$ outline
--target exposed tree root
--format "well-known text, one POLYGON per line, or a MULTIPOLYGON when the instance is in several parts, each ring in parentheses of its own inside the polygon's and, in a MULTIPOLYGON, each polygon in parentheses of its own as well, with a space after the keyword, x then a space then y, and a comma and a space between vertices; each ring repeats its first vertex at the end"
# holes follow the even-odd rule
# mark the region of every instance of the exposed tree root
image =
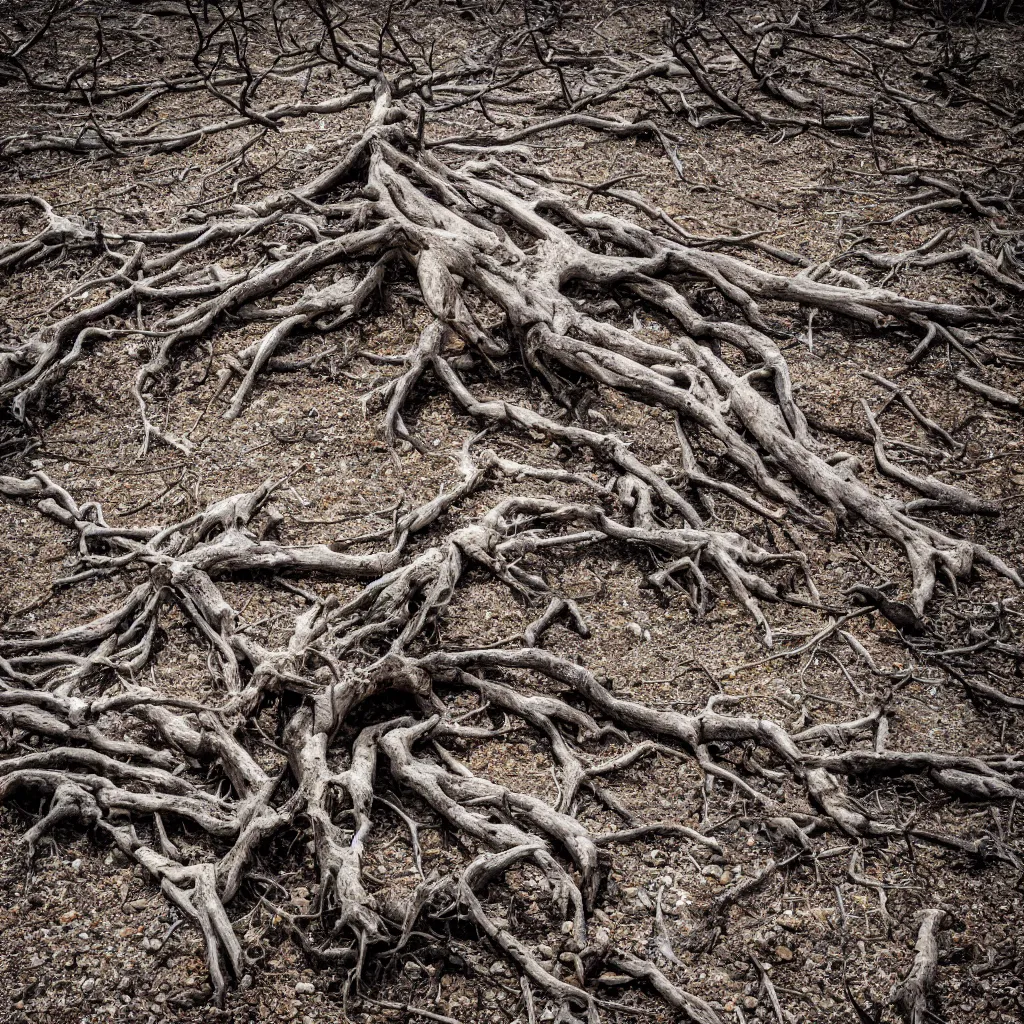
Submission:
POLYGON ((897 985, 892 994, 891 1001, 899 1006, 909 1024, 922 1024, 930 1015, 928 1008, 928 994, 936 973, 939 949, 937 935, 945 917, 945 912, 940 909, 929 909, 923 913, 915 948, 914 963, 906 978, 897 985))
MULTIPOLYGON (((7 153, 183 148, 215 133, 369 105, 367 123, 337 160, 301 185, 173 231, 113 229, 62 216, 33 194, 0 195, 0 204, 37 210, 42 220, 27 237, 0 248, 0 270, 11 275, 58 256, 90 252, 102 263, 101 299, 54 318, 0 355, 0 401, 29 426, 72 366, 117 335, 137 335, 145 345, 134 386, 141 452, 158 442, 189 454, 193 441, 158 425, 152 411, 176 362, 231 323, 259 324, 261 335, 222 363, 212 405, 226 420, 241 416, 267 373, 317 367, 339 349, 338 333, 390 293, 421 307, 420 330, 403 357, 371 356, 396 374, 365 396, 393 452, 418 441, 412 405, 429 391, 447 396, 469 429, 455 484, 376 535, 328 544, 290 544, 271 539, 276 480, 219 500, 183 520, 122 528, 46 473, 0 476, 0 495, 48 517, 75 540, 79 562, 60 587, 104 577, 127 585, 119 606, 55 633, 0 636, 0 800, 29 792, 48 806, 24 836, 29 856, 58 825, 98 829, 147 873, 202 936, 217 1001, 246 970, 229 914, 236 901, 263 899, 256 866, 282 835, 307 840, 319 882, 309 918, 279 914, 309 956, 360 981, 369 960, 468 920, 518 975, 530 1024, 536 995, 567 1020, 643 1009, 608 997, 606 987, 636 981, 685 1018, 704 1024, 722 1020, 715 1009, 671 980, 672 941, 661 944, 664 972, 643 949, 619 948, 596 919, 614 848, 658 833, 706 857, 723 849, 715 836, 675 821, 636 821, 609 789, 616 774, 655 754, 696 766, 706 805, 723 786, 779 839, 779 857, 717 898, 688 948, 711 948, 728 929, 729 909, 815 851, 812 834, 948 841, 857 797, 862 780, 906 778, 946 799, 1011 804, 1024 796, 1024 760, 886 748, 886 699, 856 719, 791 725, 723 710, 731 700, 718 693, 693 713, 656 708, 615 694, 588 668, 543 646, 557 624, 589 636, 582 609, 543 574, 546 556, 605 544, 646 558, 651 585, 684 594, 700 617, 723 587, 774 643, 766 603, 785 602, 834 616, 797 654, 841 635, 847 620, 820 597, 808 557, 793 540, 851 524, 894 545, 906 563, 905 604, 865 585, 850 589, 917 640, 921 652, 959 673, 958 651, 937 651, 924 617, 945 585, 967 580, 978 565, 1024 588, 1018 569, 953 526, 930 525, 922 512, 998 515, 997 505, 897 462, 877 411, 862 403, 878 472, 912 496, 885 495, 848 453, 829 450, 799 404, 779 339, 788 333, 779 311, 801 309, 873 328, 896 325, 920 338, 921 357, 936 340, 973 353, 994 328, 1017 328, 1008 311, 909 297, 830 265, 777 273, 754 257, 786 258, 752 237, 692 236, 647 200, 618 192, 649 224, 581 203, 520 144, 539 131, 570 124, 617 136, 653 133, 671 152, 672 138, 657 122, 583 114, 642 82, 692 80, 712 111, 675 90, 687 121, 840 133, 889 130, 876 113, 829 115, 719 32, 780 113, 734 97, 710 74, 691 26, 671 21, 671 57, 642 64, 574 96, 562 76, 562 114, 519 131, 438 138, 423 110, 476 98, 511 105, 501 86, 479 87, 480 67, 386 76, 378 53, 326 31, 320 46, 361 82, 335 100, 255 108, 255 85, 229 101, 237 116, 175 137, 112 130, 5 142, 7 153), (491 647, 448 650, 434 636, 471 569, 538 611, 522 634, 491 647), (308 600, 276 648, 252 639, 225 585, 299 576, 353 583, 350 597, 308 600), (558 793, 550 799, 471 770, 459 751, 501 736, 515 720, 552 754, 558 793), (174 608, 208 657, 219 700, 208 705, 166 694, 144 674, 159 660, 155 639, 174 608), (551 894, 545 920, 568 937, 563 960, 550 962, 487 903, 514 871, 539 871, 551 894), (632 401, 669 420, 679 440, 673 463, 650 464, 591 404, 600 393, 632 401), (412 895, 373 884, 362 859, 384 807, 404 823, 421 881, 412 895), (543 468, 505 458, 481 443, 515 433, 552 444, 596 468, 543 468), (417 820, 425 816, 467 845, 461 869, 424 878, 417 820), (502 394, 501 369, 520 363, 560 409, 550 415, 502 394), (249 268, 226 270, 215 263, 222 244, 256 239, 267 255, 249 268), (764 544, 723 523, 715 502, 779 530, 764 544), (453 526, 451 514, 510 479, 520 488, 453 526), (595 830, 583 812, 597 806, 617 814, 622 828, 595 830), (289 348, 312 334, 318 354, 299 358, 289 348), (795 806, 774 792, 785 781, 799 794, 795 806), (264 740, 280 762, 267 769, 264 740)), ((977 245, 937 255, 935 240, 903 254, 854 254, 881 269, 966 261, 1007 292, 1020 293, 1016 276, 977 245)), ((913 968, 891 997, 914 1023, 925 1020, 943 912, 926 912, 913 968)), ((915 100, 887 89, 885 118, 950 139, 915 100)), ((951 451, 960 445, 892 381, 871 375, 951 451)), ((966 673, 959 676, 972 695, 1014 709, 1021 701, 966 673)), ((785 39, 827 36, 827 29, 801 20, 760 28, 785 39)), ((960 373, 965 389, 1017 412, 1015 396, 960 373)), ((229 88, 213 74, 154 84, 153 89, 229 88)), ((966 192, 955 199, 988 216, 997 201, 966 192)), ((755 959, 780 1021, 776 988, 755 959)))

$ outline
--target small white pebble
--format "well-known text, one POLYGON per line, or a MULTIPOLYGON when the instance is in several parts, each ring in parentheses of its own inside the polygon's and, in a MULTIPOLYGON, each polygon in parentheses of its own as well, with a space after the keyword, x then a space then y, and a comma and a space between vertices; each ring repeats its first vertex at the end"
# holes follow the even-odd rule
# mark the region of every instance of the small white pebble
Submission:
POLYGON ((309 982, 298 982, 295 986, 295 993, 298 995, 309 995, 315 993, 315 985, 309 982))

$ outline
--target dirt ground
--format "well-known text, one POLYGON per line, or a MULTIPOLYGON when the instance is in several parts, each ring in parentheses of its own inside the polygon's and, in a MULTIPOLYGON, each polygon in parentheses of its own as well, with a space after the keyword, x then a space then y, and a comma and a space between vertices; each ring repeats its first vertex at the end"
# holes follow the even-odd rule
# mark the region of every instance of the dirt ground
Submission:
MULTIPOLYGON (((217 370, 263 330, 241 320, 226 323, 179 358, 152 402, 163 430, 191 441, 191 454, 156 445, 143 457, 132 383, 148 341, 130 333, 98 340, 26 426, 8 418, 0 426, 0 472, 20 477, 40 469, 123 527, 169 522, 271 478, 288 477, 279 495, 282 543, 329 543, 389 528, 394 511, 425 503, 458 478, 457 453, 478 428, 444 396, 424 389, 407 421, 424 447, 391 453, 382 435, 379 406, 364 401, 394 370, 365 357, 403 354, 423 322, 423 308, 399 294, 331 343, 335 350, 315 368, 264 374, 238 420, 221 419, 217 370)), ((407 1004, 464 1024, 526 1020, 518 978, 468 923, 447 945, 425 942, 409 953, 379 954, 371 984, 347 993, 342 973, 310 964, 269 905, 250 896, 231 905, 232 924, 252 964, 222 1010, 212 1006, 201 937, 102 834, 59 828, 28 862, 22 836, 46 808, 16 797, 0 813, 0 1022, 129 1022, 407 1020, 407 1004)), ((865 842, 834 834, 818 838, 816 855, 785 868, 771 884, 732 907, 714 948, 659 961, 663 971, 730 1021, 856 1022, 855 1005, 880 1001, 911 968, 921 909, 942 907, 947 914, 929 1018, 953 1024, 1024 1019, 1024 896, 1019 865, 905 837, 865 842), (770 977, 781 1009, 775 1009, 757 965, 770 977)), ((777 645, 766 653, 754 625, 724 590, 703 619, 647 585, 648 555, 602 543, 547 561, 547 581, 577 601, 592 634, 587 640, 556 628, 547 647, 598 672, 617 694, 657 708, 698 711, 717 690, 735 700, 728 708, 795 726, 854 719, 877 705, 882 685, 836 636, 804 655, 790 654, 828 622, 819 611, 780 604, 766 607, 777 645)), ((909 206, 907 186, 874 174, 867 141, 807 131, 790 137, 729 124, 694 131, 683 122, 678 175, 656 139, 613 139, 573 126, 535 140, 537 157, 558 177, 593 183, 628 174, 628 186, 695 232, 764 232, 763 240, 819 263, 857 244, 893 253, 918 246, 944 227, 970 240, 972 224, 956 209, 883 224, 909 206)), ((907 338, 821 317, 809 342, 800 310, 772 312, 792 333, 781 346, 807 414, 858 434, 866 429, 859 399, 881 406, 888 393, 863 373, 898 379, 919 408, 953 434, 963 449, 946 451, 899 405, 887 411, 886 434, 907 442, 907 463, 999 503, 997 518, 937 516, 943 528, 984 545, 1014 566, 1024 564, 1024 438, 1020 414, 988 403, 953 382, 947 360, 933 357, 906 374, 907 338)), ((224 132, 182 152, 87 158, 55 152, 3 159, 0 191, 36 193, 62 213, 115 226, 172 227, 222 203, 251 201, 296 182, 339 151, 366 115, 358 108, 265 132, 245 155, 261 175, 230 194, 240 134, 224 132)), ((595 916, 616 942, 658 957, 657 908, 674 943, 697 929, 716 895, 778 858, 777 839, 744 796, 721 784, 709 818, 695 763, 660 753, 616 774, 613 793, 638 821, 677 821, 716 836, 722 856, 668 837, 617 847, 595 916)), ((910 657, 891 622, 871 613, 846 626, 882 671, 915 670, 888 702, 890 748, 992 755, 1021 753, 1020 712, 972 701, 956 678, 910 657)), ((6 637, 56 632, 99 615, 128 593, 125 580, 104 578, 53 588, 77 562, 75 542, 28 504, 0 501, 0 629, 6 637)), ((832 538, 768 526, 743 509, 721 505, 721 526, 805 550, 823 604, 845 608, 850 585, 891 581, 905 594, 909 576, 894 546, 849 523, 832 538)), ((1021 852, 1024 824, 1015 803, 971 804, 912 778, 850 783, 859 799, 921 829, 971 843, 987 836, 1021 852)), ((0 280, 0 347, 14 343, 50 314, 104 294, 105 282, 71 293, 96 275, 86 254, 40 263, 0 280)), ((442 649, 484 646, 521 633, 537 614, 474 569, 428 643, 442 649)), ((322 579, 253 578, 222 586, 262 644, 283 643, 306 592, 350 598, 359 585, 322 579)), ((552 801, 559 785, 549 747, 521 722, 499 739, 465 746, 459 754, 472 771, 552 801)), ((147 686, 199 700, 218 697, 205 653, 179 609, 165 612, 147 686)), ((591 408, 650 465, 673 459, 677 441, 670 416, 603 389, 591 408)), ((411 892, 418 880, 404 823, 382 806, 363 861, 367 879, 382 888, 411 892)), ((985 305, 995 293, 988 281, 956 263, 893 273, 887 285, 915 297, 985 305)), ((574 33, 612 34, 623 48, 654 45, 663 12, 658 5, 579 4, 574 33)), ((53 130, 76 106, 11 79, 0 85, 0 131, 9 136, 53 130)), ((540 879, 523 868, 503 913, 546 962, 565 964, 566 939, 539 910, 540 879)), ((1010 583, 981 568, 956 594, 944 586, 927 611, 937 627, 955 622, 955 612, 1002 601, 1019 616, 1024 603, 1010 583)), ((284 837, 268 848, 262 865, 287 895, 289 913, 303 913, 317 884, 314 860, 284 837)), ((983 22, 977 26, 992 81, 1019 81, 1024 34, 1014 24, 983 22)), ((986 157, 908 132, 887 141, 892 156, 907 164, 983 168, 986 157)), ((149 125, 178 130, 224 116, 214 100, 199 93, 163 96, 148 113, 149 125)), ((451 870, 476 851, 408 802, 420 823, 425 872, 451 870)), ((444 5, 419 4, 409 14, 453 50, 480 29, 444 5)), ((524 436, 487 440, 503 456, 552 468, 566 463, 556 445, 524 436)), ((503 397, 551 413, 555 402, 521 368, 510 364, 500 374, 503 397)), ((900 489, 874 470, 869 444, 826 438, 862 459, 864 478, 885 495, 900 489)), ((34 215, 24 207, 2 207, 0 243, 29 235, 34 215)), ((498 499, 494 491, 469 497, 448 514, 445 529, 471 522, 498 499)), ((428 127, 438 136, 488 124, 462 107, 428 127)), ((84 39, 56 36, 40 65, 57 71, 84 39)), ((1024 367, 990 366, 990 382, 1021 395, 1024 367)), ((224 245, 217 264, 228 273, 260 255, 244 245, 224 245)), ((616 816, 596 805, 580 813, 599 832, 615 827, 616 816)), ((1020 656, 998 686, 1024 699, 1020 656)), ((761 779, 781 802, 799 803, 795 786, 761 779)), ((637 321, 636 336, 659 340, 663 324, 637 321)), ((1009 210, 1001 227, 1019 237, 1024 221, 1009 210)), ((572 469, 598 477, 604 469, 581 456, 572 469)), ((663 1005, 640 1000, 640 1013, 669 1019, 663 1005)), ((598 195, 593 207, 624 213, 624 204, 598 195)), ((282 763, 270 742, 261 755, 268 770, 282 763)), ((503 493, 530 493, 529 483, 505 482, 503 493)), ((578 500, 580 491, 557 483, 551 493, 578 500)), ((313 355, 321 342, 306 338, 295 354, 313 355)), ((951 126, 979 115, 951 109, 951 126)), ((116 72, 126 82, 139 69, 128 62, 116 72)))

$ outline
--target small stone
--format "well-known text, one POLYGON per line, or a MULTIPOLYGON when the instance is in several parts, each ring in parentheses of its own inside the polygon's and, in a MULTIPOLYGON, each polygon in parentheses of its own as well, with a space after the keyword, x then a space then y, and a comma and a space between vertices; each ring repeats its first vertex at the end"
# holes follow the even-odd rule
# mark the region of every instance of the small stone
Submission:
POLYGON ((758 999, 753 996, 746 996, 743 1000, 743 1006, 749 1010, 753 1010, 757 1008, 758 1004, 758 999))
POLYGON ((250 989, 253 985, 253 978, 251 974, 246 974, 241 978, 239 985, 240 990, 244 991, 250 989))
POLYGON ((723 869, 719 865, 709 864, 704 866, 701 871, 702 875, 713 878, 720 879, 724 873, 723 869))
POLYGON ((546 944, 540 944, 537 948, 538 954, 542 957, 549 960, 554 958, 555 954, 554 948, 546 944))
POLYGON ((504 963, 500 961, 495 961, 489 969, 490 975, 499 975, 504 974, 506 969, 504 963))
POLYGON ((724 871, 721 875, 718 880, 721 885, 725 886, 732 882, 733 877, 730 871, 724 871))
POLYGON ((631 622, 626 625, 626 630, 638 639, 642 638, 643 634, 643 628, 637 623, 631 622))
POLYGON ((794 957, 794 952, 789 948, 783 945, 780 945, 775 948, 775 954, 778 959, 782 961, 791 961, 794 957))
POLYGON ((297 982, 294 988, 296 995, 312 995, 315 991, 315 985, 309 982, 297 982))
POLYGON ((72 870, 77 873, 80 873, 82 869, 82 863, 81 859, 76 859, 72 861, 71 866, 72 870))
POLYGON ((565 935, 573 934, 574 930, 574 926, 572 920, 566 920, 562 922, 561 929, 561 933, 565 935))
POLYGON ((87 993, 92 991, 96 985, 96 979, 92 978, 86 978, 81 985, 82 991, 87 993))

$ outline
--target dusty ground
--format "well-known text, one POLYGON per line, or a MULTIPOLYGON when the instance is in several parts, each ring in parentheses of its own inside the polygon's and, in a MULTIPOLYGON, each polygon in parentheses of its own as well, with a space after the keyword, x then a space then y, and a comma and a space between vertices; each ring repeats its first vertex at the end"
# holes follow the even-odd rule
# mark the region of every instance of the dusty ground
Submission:
MULTIPOLYGON (((11 424, 0 446, 8 473, 41 467, 82 500, 95 500, 119 523, 142 525, 173 518, 284 473, 282 541, 330 541, 387 527, 394 508, 423 503, 456 477, 455 456, 474 427, 443 398, 423 398, 412 424, 429 451, 391 454, 363 397, 392 372, 351 353, 396 354, 407 349, 421 311, 399 301, 342 338, 337 352, 315 370, 265 375, 242 416, 230 424, 218 416, 215 370, 256 336, 252 325, 230 324, 182 359, 160 411, 163 427, 195 443, 193 456, 158 447, 142 459, 130 382, 139 363, 137 336, 104 340, 76 367, 27 431, 11 424)), ((256 902, 233 908, 253 967, 223 1011, 210 1007, 200 939, 123 857, 94 836, 68 829, 45 843, 30 867, 19 839, 41 808, 15 802, 0 808, 0 977, 6 984, 0 1021, 20 1022, 338 1020, 406 1019, 391 1004, 411 1003, 465 1023, 523 1019, 517 980, 469 928, 449 946, 380 962, 375 986, 345 1011, 339 977, 308 965, 271 912, 256 902)), ((918 910, 941 905, 950 915, 934 992, 937 1018, 949 1022, 1016 1021, 1024 1014, 1024 898, 1017 869, 936 845, 878 842, 864 849, 857 882, 850 868, 857 844, 833 837, 833 846, 731 911, 726 933, 709 954, 681 953, 671 975, 733 1020, 775 1017, 748 954, 767 966, 788 1021, 855 1021, 844 981, 861 1002, 884 996, 911 965, 918 910)), ((605 139, 574 128, 537 143, 555 174, 591 182, 629 173, 630 186, 695 231, 765 230, 765 239, 816 261, 832 258, 867 236, 879 252, 913 248, 943 226, 970 232, 962 213, 938 211, 891 226, 876 224, 907 208, 907 189, 871 175, 866 143, 808 133, 786 139, 729 126, 693 132, 682 125, 681 180, 656 142, 605 139)), ((754 627, 724 594, 704 620, 641 585, 649 564, 629 551, 603 546, 549 566, 561 589, 579 602, 594 635, 586 641, 556 630, 549 644, 611 678, 616 691, 658 707, 698 708, 719 687, 744 710, 789 723, 853 718, 871 708, 878 685, 836 640, 811 656, 765 661, 754 627)), ((774 850, 772 837, 734 794, 705 821, 698 770, 687 762, 658 756, 618 775, 614 792, 639 819, 711 825, 727 853, 700 860, 669 838, 617 849, 599 913, 617 939, 652 949, 654 906, 660 898, 672 936, 686 936, 718 889, 763 867, 774 850)), ((198 203, 217 198, 219 170, 241 139, 227 132, 182 153, 88 160, 51 154, 11 161, 2 170, 2 191, 33 191, 65 213, 152 225, 180 223, 198 203)), ((1024 446, 1020 418, 955 387, 941 358, 899 378, 919 406, 964 443, 963 453, 942 455, 942 477, 1003 503, 998 519, 943 521, 1019 566, 1024 558, 1024 446)), ((28 507, 0 503, 0 629, 55 630, 91 617, 119 596, 102 580, 54 592, 52 583, 74 560, 68 539, 28 507)), ((860 396, 880 405, 885 392, 859 375, 866 369, 893 378, 907 358, 907 340, 822 320, 809 347, 791 309, 792 340, 784 346, 803 407, 830 422, 863 431, 860 396)), ((973 704, 956 681, 923 665, 889 705, 891 747, 991 754, 1021 751, 1019 715, 973 704)), ((880 783, 882 798, 923 827, 969 840, 990 834, 1019 850, 1024 826, 1013 805, 979 806, 944 800, 910 782, 880 783)), ((300 179, 306 162, 334 153, 364 115, 361 109, 299 121, 261 139, 247 156, 263 172, 253 196, 300 179)), ((854 582, 907 581, 891 547, 849 527, 833 543, 801 534, 824 602, 844 603, 843 590, 854 582)), ((485 644, 520 632, 535 615, 482 577, 461 588, 434 643, 454 647, 485 644)), ((92 272, 76 257, 0 281, 0 341, 18 337, 69 291, 92 272)), ((556 793, 550 755, 528 730, 514 728, 504 741, 463 751, 472 770, 549 797, 556 793)), ((167 614, 152 683, 183 695, 211 696, 209 675, 182 618, 167 614)), ((674 451, 672 424, 656 412, 605 394, 594 407, 653 464, 674 451)), ((273 582, 259 580, 227 587, 257 637, 277 640, 302 598, 273 582)), ((366 870, 383 885, 411 887, 416 881, 404 827, 384 810, 370 841, 366 870)), ((989 286, 960 267, 900 274, 893 284, 912 295, 985 302, 989 286)), ((0 87, 0 116, 7 134, 58 121, 66 106, 11 81, 0 87)), ((883 617, 853 619, 850 629, 883 669, 903 666, 908 653, 883 617)), ((931 611, 937 623, 953 608, 1004 599, 1020 613, 1020 596, 982 570, 956 599, 945 589, 931 611)), ((1024 37, 1013 25, 980 25, 992 77, 1013 77, 1024 37)), ((649 39, 659 22, 656 6, 635 5, 625 14, 579 14, 580 26, 649 39)), ((282 848, 267 851, 267 869, 279 869, 297 912, 316 884, 311 862, 282 848)), ((779 651, 795 648, 824 624, 815 611, 770 607, 779 651)), ((198 123, 216 113, 209 98, 165 96, 150 114, 164 126, 198 123)), ((972 161, 972 154, 909 135, 889 141, 906 163, 972 161)), ((556 961, 564 936, 542 934, 528 876, 510 915, 556 961)), ((459 841, 423 819, 426 869, 463 860, 459 841)), ((514 367, 502 382, 505 394, 544 410, 551 400, 514 367)), ((493 444, 503 455, 557 466, 557 453, 526 439, 493 444)), ((921 447, 934 443, 905 413, 891 411, 886 431, 921 447)), ((28 232, 29 213, 0 211, 4 239, 28 232)), ((489 493, 462 503, 449 519, 468 522, 495 498, 489 493)), ((999 387, 1021 394, 1021 368, 993 367, 999 387)), ((765 527, 729 509, 725 523, 764 538, 765 527)), ((1024 697, 1019 659, 1003 691, 1024 697)), ((228 270, 253 254, 227 248, 220 263, 228 270)), ((447 13, 421 10, 425 26, 446 26, 447 13)), ((853 440, 842 444, 870 464, 870 448, 853 440)), ((450 115, 453 127, 481 121, 463 110, 450 115)), ((304 580, 320 596, 344 585, 304 580)))

